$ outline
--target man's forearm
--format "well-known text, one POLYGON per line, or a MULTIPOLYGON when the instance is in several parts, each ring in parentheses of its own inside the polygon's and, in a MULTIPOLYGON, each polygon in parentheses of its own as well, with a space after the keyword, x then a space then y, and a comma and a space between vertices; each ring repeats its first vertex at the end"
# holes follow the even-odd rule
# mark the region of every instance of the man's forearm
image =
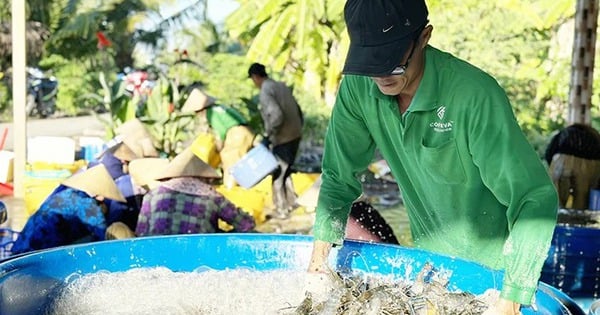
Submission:
POLYGON ((315 240, 313 244, 313 249, 310 262, 309 263, 308 272, 322 272, 326 270, 327 263, 329 254, 333 245, 330 243, 318 240, 315 240))

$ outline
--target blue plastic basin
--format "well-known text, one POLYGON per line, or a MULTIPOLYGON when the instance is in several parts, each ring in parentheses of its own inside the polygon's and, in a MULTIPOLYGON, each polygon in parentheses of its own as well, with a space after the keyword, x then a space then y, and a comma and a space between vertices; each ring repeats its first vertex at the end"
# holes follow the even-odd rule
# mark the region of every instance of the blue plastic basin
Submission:
POLYGON ((548 257, 544 265, 542 272, 541 280, 559 289, 572 297, 583 297, 598 298, 600 295, 600 229, 596 229, 580 227, 574 227, 558 225, 555 229, 548 257))
MULTIPOLYGON (((174 271, 193 271, 202 266, 220 270, 228 268, 251 268, 262 271, 278 269, 306 270, 312 248, 312 237, 299 235, 247 234, 210 234, 206 235, 191 235, 148 237, 129 240, 109 241, 61 247, 32 253, 0 263, 0 314, 39 314, 44 312, 46 306, 52 302, 53 296, 73 274, 87 274, 101 271, 124 271, 138 267, 166 267, 174 271)), ((478 294, 490 288, 497 288, 501 286, 503 274, 474 263, 419 250, 396 246, 349 241, 339 249, 334 249, 330 259, 340 269, 369 271, 381 274, 393 274, 414 276, 427 261, 435 266, 453 271, 450 281, 450 287, 478 294)), ((528 307, 523 310, 523 314, 584 314, 568 296, 545 284, 540 284, 536 297, 538 308, 537 312, 528 307)))

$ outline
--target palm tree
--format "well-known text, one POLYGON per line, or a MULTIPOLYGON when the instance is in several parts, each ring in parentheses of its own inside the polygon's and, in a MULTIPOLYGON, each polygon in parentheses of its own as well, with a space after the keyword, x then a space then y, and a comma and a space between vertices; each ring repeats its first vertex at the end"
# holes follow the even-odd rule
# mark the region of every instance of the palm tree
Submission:
POLYGON ((153 0, 99 0, 95 1, 83 0, 67 0, 66 4, 62 12, 62 16, 59 27, 51 37, 48 47, 51 53, 55 53, 67 58, 93 57, 98 52, 98 36, 104 36, 111 42, 116 44, 110 47, 117 67, 122 68, 133 64, 132 53, 137 44, 144 44, 150 47, 156 47, 163 43, 168 30, 174 26, 180 25, 185 18, 193 17, 204 10, 206 0, 199 0, 195 1, 182 11, 169 17, 163 17, 160 11, 161 5, 168 5, 167 1, 153 0))
POLYGON ((340 77, 343 59, 348 45, 348 41, 343 20, 343 12, 344 0, 239 0, 240 7, 227 18, 226 25, 232 37, 239 37, 241 41, 249 45, 247 56, 250 60, 260 62, 270 66, 274 71, 283 72, 287 79, 295 86, 302 86, 317 99, 325 99, 327 104, 332 104, 340 77))

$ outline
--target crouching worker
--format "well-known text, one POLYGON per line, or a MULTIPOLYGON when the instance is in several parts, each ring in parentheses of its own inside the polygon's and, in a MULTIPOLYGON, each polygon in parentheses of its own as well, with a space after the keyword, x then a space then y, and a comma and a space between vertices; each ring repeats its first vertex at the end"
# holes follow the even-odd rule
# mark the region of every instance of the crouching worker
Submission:
POLYGON ((40 207, 28 220, 12 248, 14 254, 72 244, 104 240, 106 227, 105 217, 107 210, 105 200, 110 199, 124 202, 125 200, 104 165, 100 164, 65 179, 57 189, 44 201, 40 207))
POLYGON ((223 183, 227 188, 231 188, 236 185, 235 179, 230 171, 233 165, 237 163, 251 148, 254 138, 254 133, 248 126, 246 120, 241 113, 232 107, 223 105, 217 104, 214 99, 197 89, 194 89, 182 108, 182 112, 195 112, 204 127, 208 127, 215 136, 217 140, 217 148, 219 152, 223 174, 223 183))
POLYGON ((255 226, 254 218, 237 207, 213 188, 211 181, 220 178, 219 174, 211 167, 195 155, 189 147, 173 159, 155 179, 160 180, 161 184, 154 188, 144 196, 135 233, 138 236, 226 232, 219 225, 219 219, 232 227, 231 232, 251 232, 255 226))
MULTIPOLYGON (((357 200, 352 203, 345 230, 345 239, 365 241, 398 245, 399 242, 395 235, 393 230, 386 221, 379 211, 370 204, 365 196, 361 195, 357 200)), ((321 184, 321 176, 315 180, 315 181, 297 200, 298 204, 313 211, 316 208, 319 195, 319 191, 321 184)))
POLYGON ((380 213, 368 202, 364 198, 360 198, 352 204, 346 227, 346 234, 345 238, 349 239, 391 244, 399 245, 399 243, 392 229, 380 213))

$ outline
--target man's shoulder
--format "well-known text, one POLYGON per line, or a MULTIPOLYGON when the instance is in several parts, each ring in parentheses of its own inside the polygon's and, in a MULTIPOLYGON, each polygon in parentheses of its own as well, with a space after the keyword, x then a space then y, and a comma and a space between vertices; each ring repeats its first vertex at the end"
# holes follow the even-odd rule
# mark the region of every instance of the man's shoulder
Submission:
POLYGON ((490 80, 496 81, 492 75, 481 68, 464 59, 456 56, 449 52, 443 51, 437 48, 428 45, 428 58, 433 58, 433 63, 437 69, 441 72, 447 71, 459 79, 461 78, 465 80, 484 83, 490 80))
POLYGON ((274 79, 269 78, 262 82, 262 89, 272 89, 278 86, 279 85, 284 85, 283 82, 272 80, 274 79))

